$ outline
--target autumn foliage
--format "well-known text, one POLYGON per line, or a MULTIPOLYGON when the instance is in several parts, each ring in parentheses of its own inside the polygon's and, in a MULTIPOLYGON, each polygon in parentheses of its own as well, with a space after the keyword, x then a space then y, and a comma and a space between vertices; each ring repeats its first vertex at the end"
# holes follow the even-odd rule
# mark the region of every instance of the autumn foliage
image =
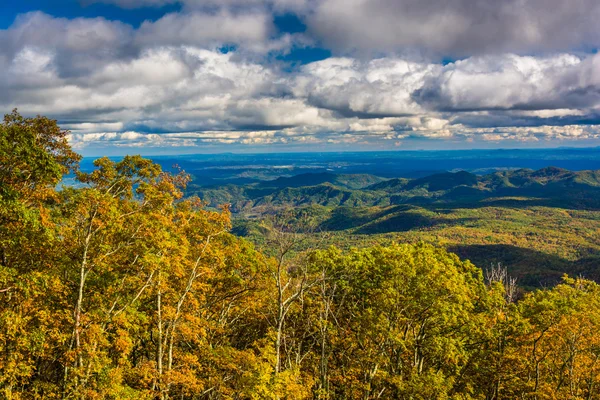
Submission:
POLYGON ((341 252, 335 248, 313 251, 303 248, 289 225, 268 224, 267 257, 246 241, 230 234, 230 215, 226 206, 219 212, 206 210, 198 199, 183 197, 188 175, 164 173, 158 165, 138 156, 128 156, 117 162, 107 158, 98 159, 91 174, 77 171, 79 156, 68 146, 67 135, 54 121, 41 117, 27 119, 14 112, 6 117, 0 131, 0 397, 10 399, 538 399, 600 399, 600 286, 591 281, 567 278, 556 287, 515 297, 509 278, 500 273, 484 275, 476 266, 434 246, 401 244, 341 252), (79 184, 67 188, 59 187, 63 175, 74 173, 79 184))

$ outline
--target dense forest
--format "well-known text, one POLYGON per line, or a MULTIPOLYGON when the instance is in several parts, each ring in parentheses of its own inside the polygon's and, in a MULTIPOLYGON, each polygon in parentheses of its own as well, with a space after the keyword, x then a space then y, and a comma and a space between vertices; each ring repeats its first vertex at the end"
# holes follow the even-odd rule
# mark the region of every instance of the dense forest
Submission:
MULTIPOLYGON (((435 244, 416 241, 353 248, 351 241, 345 248, 317 245, 318 228, 307 241, 306 231, 319 225, 293 214, 275 215, 260 221, 261 247, 233 234, 230 208, 215 210, 196 197, 184 195, 190 176, 163 172, 158 164, 138 156, 128 156, 117 162, 104 158, 96 160, 93 172, 78 171, 79 156, 69 147, 67 133, 46 117, 24 118, 15 112, 5 117, 0 133, 0 396, 9 399, 498 399, 600 399, 600 286, 591 280, 565 276, 556 286, 526 291, 501 267, 482 269, 435 244), (60 183, 66 174, 75 174, 78 184, 61 188, 60 183)), ((374 220, 367 214, 358 228, 374 220)), ((385 185, 371 180, 367 185, 385 185)))
POLYGON ((547 206, 557 205, 581 208, 600 208, 600 171, 571 171, 554 167, 547 167, 539 170, 517 169, 496 172, 482 176, 465 171, 439 173, 417 179, 398 178, 386 179, 374 175, 360 174, 309 173, 243 185, 230 184, 221 186, 197 187, 192 183, 190 190, 204 199, 211 205, 216 206, 225 202, 232 204, 232 211, 237 212, 251 211, 258 212, 267 208, 313 204, 325 206, 384 206, 408 204, 419 205, 441 205, 462 206, 485 202, 495 205, 502 199, 547 206))
POLYGON ((518 278, 520 286, 535 288, 556 285, 565 273, 595 280, 599 279, 600 245, 600 171, 572 171, 551 166, 537 170, 517 168, 479 175, 465 171, 438 173, 418 178, 387 178, 364 174, 308 173, 243 184, 198 185, 196 176, 186 191, 197 195, 215 210, 220 204, 231 204, 234 232, 260 245, 264 244, 265 231, 261 227, 263 218, 292 211, 301 219, 311 218, 312 224, 305 233, 312 247, 325 243, 342 248, 388 245, 397 242, 413 243, 424 242, 442 247, 483 267, 499 263, 507 267, 511 275, 518 278))

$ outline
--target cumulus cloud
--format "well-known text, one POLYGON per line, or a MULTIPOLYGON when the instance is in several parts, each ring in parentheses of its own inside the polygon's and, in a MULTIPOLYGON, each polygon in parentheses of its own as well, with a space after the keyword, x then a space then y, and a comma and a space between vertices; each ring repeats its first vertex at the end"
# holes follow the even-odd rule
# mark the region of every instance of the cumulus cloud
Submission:
POLYGON ((315 8, 307 10, 306 20, 311 32, 333 48, 345 52, 357 50, 363 52, 396 51, 408 48, 423 49, 429 53, 462 57, 478 54, 506 52, 525 53, 535 51, 564 51, 596 48, 600 42, 600 27, 597 23, 600 13, 600 3, 595 0, 514 0, 494 1, 450 0, 442 2, 435 0, 322 0, 315 2, 315 8))
MULTIPOLYGON (((565 103, 565 94, 589 89, 597 83, 589 71, 597 56, 582 59, 567 54, 545 59, 510 55, 493 59, 472 58, 448 65, 421 63, 395 58, 385 58, 368 61, 350 58, 333 58, 309 64, 292 74, 263 64, 240 59, 234 54, 186 46, 160 46, 142 51, 138 57, 128 60, 115 60, 92 72, 83 80, 61 78, 54 66, 55 53, 28 47, 16 55, 4 82, 7 98, 3 103, 6 109, 16 104, 32 112, 58 116, 67 121, 76 121, 67 125, 73 132, 73 141, 82 147, 93 142, 109 142, 117 146, 149 146, 196 145, 203 143, 267 144, 301 142, 351 143, 368 138, 395 140, 411 137, 435 139, 462 138, 478 135, 485 140, 514 139, 518 137, 536 138, 549 129, 536 128, 536 133, 522 129, 498 131, 476 130, 488 122, 508 126, 518 120, 535 125, 558 118, 581 118, 594 113, 593 107, 600 104, 590 96, 586 110, 565 103), (176 132, 198 132, 184 137, 176 132), (565 80, 572 84, 560 91, 565 80), (140 136, 124 135, 128 132, 139 132, 140 136), (97 135, 112 128, 115 132, 97 135), (35 83, 50 82, 46 87, 35 83)), ((562 128, 557 126, 547 137, 561 140, 593 137, 588 135, 558 134, 562 128)))
POLYGON ((303 68, 302 73, 296 80, 295 90, 298 95, 306 97, 310 103, 319 107, 336 111, 345 116, 377 116, 410 115, 422 112, 422 107, 410 96, 413 92, 421 87, 425 77, 434 73, 439 69, 438 65, 417 63, 395 58, 379 59, 366 62, 349 58, 332 58, 310 64, 303 68))
MULTIPOLYGON (((584 25, 554 42, 546 38, 567 28, 561 25, 550 33, 546 21, 528 21, 538 0, 520 0, 524 5, 517 7, 512 3, 451 0, 436 8, 428 1, 357 0, 254 0, 201 1, 184 0, 182 9, 135 28, 125 23, 98 18, 63 19, 36 12, 20 15, 12 26, 0 33, 0 110, 6 112, 17 106, 26 114, 40 113, 59 119, 62 125, 72 130, 71 140, 79 149, 96 145, 157 147, 217 145, 316 144, 404 143, 408 140, 555 141, 596 140, 600 136, 600 54, 569 51, 519 55, 520 51, 574 49, 596 42, 596 26, 586 25, 599 7, 584 0, 576 0, 569 9, 557 4, 555 11, 584 25), (338 55, 290 69, 276 59, 306 39, 327 43, 338 55), (273 14, 294 11, 309 25, 307 34, 293 35, 278 33, 273 14), (450 63, 422 56, 427 53, 463 54, 467 55, 450 63), (579 10, 588 6, 588 14, 579 18, 579 10), (227 54, 219 50, 223 45, 233 47, 227 54), (423 50, 419 57, 410 48, 423 50), (513 15, 517 8, 523 15, 513 15)), ((122 7, 161 6, 174 0, 109 0, 122 7)))
POLYGON ((410 50, 433 56, 451 56, 460 58, 475 55, 505 53, 558 52, 596 49, 600 44, 600 3, 595 0, 513 0, 495 1, 449 0, 442 2, 434 0, 165 0, 88 0, 88 2, 99 2, 115 4, 127 8, 181 4, 184 10, 269 10, 279 13, 293 12, 299 15, 307 25, 310 34, 339 54, 359 53, 376 54, 383 52, 404 52, 410 50))
POLYGON ((132 43, 134 32, 133 27, 118 21, 109 21, 103 18, 78 18, 70 20, 63 18, 55 18, 40 12, 32 12, 17 17, 13 25, 8 30, 0 30, 0 52, 6 60, 13 60, 28 49, 35 49, 38 53, 43 51, 49 54, 55 54, 54 66, 61 77, 72 77, 81 76, 101 66, 114 60, 131 56, 133 52, 132 43))
MULTIPOLYGON (((435 108, 451 111, 466 110, 503 109, 537 109, 568 108, 566 96, 576 88, 578 89, 588 84, 574 77, 582 74, 589 75, 581 68, 590 61, 583 62, 578 56, 564 54, 548 57, 517 56, 510 54, 498 56, 473 57, 447 65, 439 73, 428 76, 421 89, 415 92, 415 99, 421 103, 428 104, 435 108), (572 85, 563 85, 566 80, 571 81, 572 85)), ((587 106, 593 105, 594 99, 590 97, 587 106)), ((600 76, 600 69, 594 73, 600 76)))
POLYGON ((142 24, 137 33, 136 42, 143 46, 154 45, 191 45, 205 47, 216 47, 224 43, 230 43, 242 45, 246 49, 264 51, 283 46, 285 42, 273 43, 269 40, 274 32, 272 17, 269 13, 262 11, 234 14, 225 10, 212 14, 194 12, 188 13, 170 13, 156 21, 147 21, 142 24))
POLYGON ((500 141, 507 140, 528 141, 551 140, 555 139, 562 140, 571 140, 576 139, 580 140, 589 139, 596 139, 600 138, 600 125, 569 125, 565 126, 512 127, 502 128, 485 128, 471 129, 460 132, 480 136, 484 141, 500 141))

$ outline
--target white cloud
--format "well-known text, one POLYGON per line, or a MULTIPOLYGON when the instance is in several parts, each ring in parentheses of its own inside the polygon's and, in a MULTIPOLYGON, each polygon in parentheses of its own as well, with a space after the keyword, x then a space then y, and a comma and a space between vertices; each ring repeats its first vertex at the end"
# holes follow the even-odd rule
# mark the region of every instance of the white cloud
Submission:
POLYGON ((596 48, 600 43, 600 26, 597 22, 600 16, 600 3, 595 0, 514 0, 494 1, 450 0, 442 2, 435 0, 320 0, 309 6, 306 19, 312 33, 331 47, 341 52, 361 51, 367 53, 413 49, 444 56, 449 55, 464 57, 474 54, 512 52, 521 53, 535 51, 566 51, 576 48, 596 48))
POLYGON ((180 4, 186 12, 236 10, 241 12, 272 11, 279 13, 293 12, 299 15, 306 23, 312 36, 332 49, 338 54, 360 53, 377 54, 384 52, 398 53, 410 50, 429 55, 464 57, 480 54, 548 52, 596 49, 600 44, 600 3, 596 0, 481 0, 449 0, 442 2, 435 0, 165 0, 86 0, 87 3, 101 2, 115 4, 125 8, 148 7, 158 7, 170 4, 180 4))
POLYGON ((132 55, 131 43, 133 39, 133 27, 118 21, 109 21, 102 18, 78 18, 70 20, 63 18, 55 18, 40 12, 32 12, 17 17, 13 25, 8 30, 0 30, 0 52, 6 59, 13 59, 25 49, 34 49, 37 54, 45 53, 55 55, 53 62, 58 74, 62 77, 70 77, 84 75, 107 63, 119 58, 128 57, 132 55))
POLYGON ((91 133, 107 131, 120 131, 124 129, 124 124, 121 122, 104 122, 96 123, 85 122, 81 123, 66 123, 61 124, 61 128, 68 130, 75 133, 91 133))
MULTIPOLYGON (((594 83, 589 71, 595 60, 563 55, 547 58, 520 57, 512 55, 493 58, 474 58, 447 65, 413 62, 397 58, 389 58, 364 61, 348 58, 335 58, 307 65, 296 74, 287 74, 260 64, 239 59, 233 52, 228 54, 192 47, 163 46, 146 50, 130 61, 116 60, 93 72, 84 80, 61 79, 53 67, 53 57, 46 52, 28 48, 19 53, 13 61, 26 67, 27 74, 12 73, 11 79, 23 82, 50 81, 53 85, 32 90, 10 89, 22 108, 38 113, 63 116, 66 120, 87 117, 89 122, 72 124, 74 142, 79 146, 107 140, 116 145, 165 146, 210 143, 266 144, 273 143, 355 142, 361 138, 404 139, 408 137, 438 139, 465 138, 479 135, 483 140, 535 140, 539 138, 570 139, 595 138, 594 133, 583 128, 568 127, 512 128, 478 128, 460 122, 461 113, 447 114, 444 109, 461 106, 482 111, 464 113, 473 121, 493 118, 487 109, 508 108, 549 101, 561 98, 560 85, 567 78, 576 85, 594 83), (176 133, 144 134, 144 130, 164 132, 198 132, 185 135, 176 133), (435 95, 424 96, 431 87, 439 91, 435 95), (116 132, 98 135, 94 132, 112 130, 116 132)), ((506 118, 545 119, 586 116, 585 110, 574 108, 504 111, 506 118)), ((575 91, 579 86, 570 86, 568 91, 575 91)))
POLYGON ((446 65, 439 74, 429 75, 417 97, 419 101, 437 109, 456 110, 531 108, 555 107, 563 109, 565 105, 559 106, 565 99, 563 95, 572 88, 561 83, 566 79, 581 69, 581 58, 568 54, 545 57, 518 56, 509 54, 497 56, 473 57, 446 65))
MULTIPOLYGON (((467 57, 445 65, 410 56, 384 55, 377 58, 347 56, 330 58, 287 71, 274 61, 270 51, 284 52, 298 37, 275 35, 271 11, 257 2, 244 13, 235 10, 236 0, 223 6, 207 12, 192 1, 185 4, 190 10, 166 15, 155 22, 146 22, 139 28, 100 18, 67 20, 35 12, 19 17, 13 26, 0 32, 0 109, 6 113, 16 106, 25 114, 43 114, 57 118, 73 132, 71 139, 78 148, 103 143, 118 146, 195 146, 201 144, 360 143, 417 139, 454 140, 596 140, 599 134, 594 125, 576 125, 581 120, 591 123, 600 119, 600 55, 573 53, 527 56, 510 53, 467 57), (234 43, 237 47, 225 55, 217 49, 220 45, 234 43)), ((268 4, 278 10, 307 7, 319 14, 312 1, 279 0, 268 4)), ((306 20, 318 17, 304 9, 306 20)), ((323 0, 322 7, 336 2, 323 0)))
POLYGON ((213 48, 223 44, 242 44, 246 49, 264 51, 270 47, 268 42, 274 31, 271 15, 264 11, 257 11, 249 13, 236 14, 223 10, 213 14, 195 12, 187 13, 174 13, 168 14, 156 21, 147 21, 143 23, 137 32, 136 42, 144 46, 153 45, 189 45, 213 48))
POLYGON ((378 115, 397 115, 414 114, 422 112, 422 107, 412 99, 411 94, 422 86, 425 77, 435 73, 440 67, 432 64, 417 63, 395 58, 379 59, 365 62, 348 58, 331 58, 326 60, 307 65, 298 79, 296 88, 300 89, 299 94, 304 94, 312 104, 325 108, 338 111, 347 116, 363 114, 378 115))
POLYGON ((514 112, 514 115, 518 115, 522 116, 544 118, 564 117, 571 116, 585 116, 585 111, 581 110, 573 109, 545 109, 543 110, 519 110, 514 112))
POLYGON ((103 18, 76 18, 71 20, 64 18, 55 18, 41 12, 31 12, 17 17, 13 25, 7 30, 2 32, 5 46, 9 46, 16 49, 28 46, 33 46, 54 49, 62 49, 79 52, 94 51, 98 52, 109 51, 129 42, 133 33, 131 26, 118 21, 109 21, 103 18))
POLYGON ((146 85, 151 84, 156 86, 174 84, 192 76, 193 72, 190 65, 188 65, 169 50, 165 48, 156 48, 145 51, 136 59, 128 61, 116 61, 94 72, 91 76, 92 84, 100 84, 113 82, 122 85, 146 85))
POLYGON ((549 126, 545 125, 536 127, 516 127, 494 128, 483 128, 471 129, 463 131, 479 136, 484 140, 491 141, 514 140, 520 141, 559 140, 573 140, 596 139, 600 138, 600 125, 578 125, 556 126, 549 126))

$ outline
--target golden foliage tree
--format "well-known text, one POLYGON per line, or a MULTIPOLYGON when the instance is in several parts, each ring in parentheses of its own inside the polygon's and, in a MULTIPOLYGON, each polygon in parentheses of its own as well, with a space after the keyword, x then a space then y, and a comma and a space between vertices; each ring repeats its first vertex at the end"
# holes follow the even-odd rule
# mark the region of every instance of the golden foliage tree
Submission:
POLYGON ((298 220, 291 217, 282 224, 265 225, 267 255, 258 252, 250 243, 230 234, 231 218, 228 208, 209 211, 199 199, 184 197, 189 175, 164 173, 159 165, 136 155, 116 161, 101 157, 89 173, 76 171, 80 157, 70 149, 66 133, 47 117, 24 118, 14 111, 0 126, 0 396, 9 399, 452 399, 600 399, 600 288, 595 282, 565 277, 561 285, 519 296, 514 283, 503 270, 491 271, 486 282, 480 269, 450 253, 430 245, 397 244, 345 251, 334 248, 317 251, 304 248, 298 220), (75 173, 76 186, 56 189, 66 173, 75 173))

